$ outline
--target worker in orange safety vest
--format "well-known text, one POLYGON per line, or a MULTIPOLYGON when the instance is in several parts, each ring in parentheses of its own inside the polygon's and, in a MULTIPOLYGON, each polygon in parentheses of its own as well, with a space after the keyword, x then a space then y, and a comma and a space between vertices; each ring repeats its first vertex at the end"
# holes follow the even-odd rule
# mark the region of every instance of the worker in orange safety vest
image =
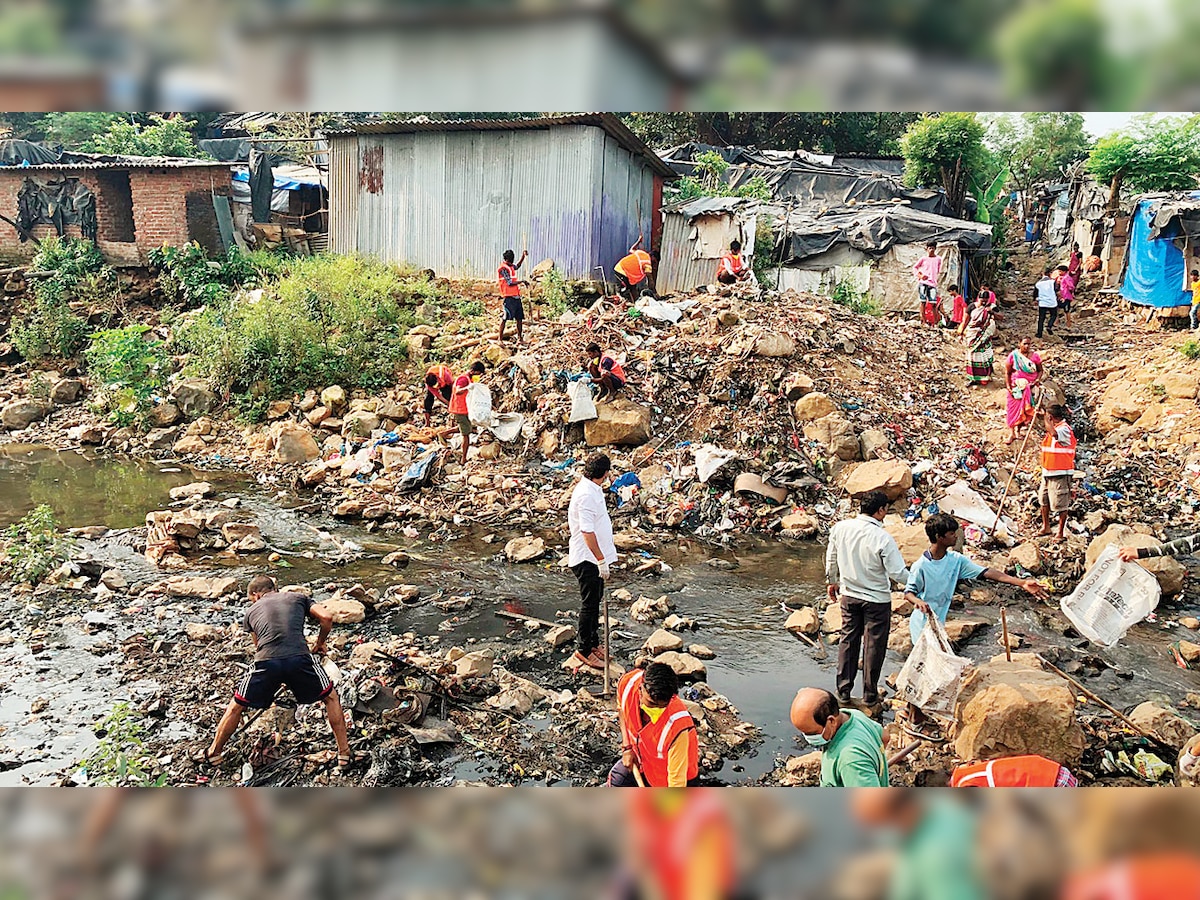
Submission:
POLYGON ((678 679, 673 669, 662 663, 651 663, 644 669, 635 669, 623 676, 616 686, 622 738, 621 758, 610 770, 608 785, 615 787, 647 786, 652 787, 684 787, 697 778, 699 758, 696 724, 678 696, 678 679))
POLYGON ((636 299, 637 294, 649 289, 648 278, 654 268, 652 255, 644 250, 639 249, 644 237, 640 234, 638 239, 630 249, 628 254, 620 259, 613 269, 618 283, 619 292, 631 301, 636 299))
POLYGON ((752 272, 751 268, 747 266, 741 254, 742 243, 736 239, 731 241, 729 251, 722 255, 718 265, 717 280, 720 284, 730 285, 745 280, 751 276, 752 272))
POLYGON ((1068 879, 1060 900, 1200 900, 1200 857, 1183 853, 1165 852, 1134 857, 1107 864, 1097 870, 1072 876, 1068 879))
POLYGON ((588 374, 594 383, 599 384, 600 390, 596 399, 603 400, 611 396, 615 398, 621 388, 625 386, 627 378, 624 369, 611 354, 604 353, 598 343, 592 342, 585 349, 585 357, 588 374))
POLYGON ((956 788, 979 787, 1078 787, 1078 782, 1069 769, 1052 760, 1036 755, 1024 755, 997 759, 960 766, 955 769, 949 785, 956 788))
POLYGON ((633 882, 619 896, 673 900, 724 900, 733 896, 736 880, 735 834, 722 794, 713 789, 696 789, 688 791, 657 790, 631 792, 629 805, 628 854, 633 882))
POLYGON ((431 426, 431 416, 436 402, 448 408, 451 399, 454 377, 451 369, 442 363, 428 369, 425 378, 426 389, 423 406, 425 423, 426 427, 431 426))
POLYGON ((1077 445, 1077 439, 1066 419, 1066 408, 1059 404, 1054 404, 1047 409, 1044 417, 1046 432, 1041 451, 1042 478, 1039 491, 1042 525, 1041 535, 1045 536, 1053 534, 1050 517, 1052 512, 1058 517, 1057 540, 1061 542, 1064 537, 1065 526, 1072 499, 1072 487, 1077 445))
POLYGON ((523 345, 523 322, 525 315, 520 292, 520 285, 527 282, 517 279, 517 271, 527 258, 528 250, 524 250, 520 260, 516 260, 512 249, 504 251, 502 263, 498 269, 498 285, 503 304, 503 309, 498 338, 498 342, 503 342, 506 324, 510 319, 515 321, 516 325, 518 343, 523 345))

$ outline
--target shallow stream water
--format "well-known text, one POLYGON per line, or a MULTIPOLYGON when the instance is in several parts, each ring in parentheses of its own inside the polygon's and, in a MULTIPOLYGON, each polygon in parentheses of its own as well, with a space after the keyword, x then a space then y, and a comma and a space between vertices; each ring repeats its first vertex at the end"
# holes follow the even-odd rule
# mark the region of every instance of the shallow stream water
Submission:
MULTIPOLYGON (((490 544, 481 528, 450 540, 433 540, 425 528, 416 540, 339 523, 312 509, 304 498, 241 474, 205 472, 172 465, 30 447, 0 446, 0 525, 15 521, 40 502, 51 506, 63 527, 98 525, 122 530, 143 524, 146 512, 168 506, 170 487, 203 479, 217 487, 217 499, 236 497, 290 566, 273 572, 285 583, 327 579, 379 588, 401 583, 419 584, 424 595, 471 595, 475 602, 448 634, 442 627, 447 617, 429 602, 397 611, 386 624, 394 631, 440 636, 445 647, 472 638, 501 647, 510 638, 512 625, 494 614, 502 607, 553 621, 556 611, 577 609, 576 581, 555 564, 565 544, 560 534, 545 534, 550 551, 546 561, 517 566, 504 562, 500 550, 510 535, 501 531, 490 544), (331 566, 321 556, 347 540, 363 548, 363 557, 345 566, 331 566), (413 561, 404 571, 381 565, 380 557, 394 549, 405 549, 413 561)), ((803 749, 788 720, 788 706, 798 686, 832 686, 836 645, 823 654, 785 632, 786 603, 823 595, 823 548, 816 544, 746 538, 720 549, 685 540, 668 541, 657 554, 672 567, 671 573, 635 578, 615 572, 611 588, 627 587, 634 595, 669 593, 679 612, 699 622, 698 632, 682 634, 686 642, 707 644, 718 656, 707 664, 709 684, 737 705, 743 718, 762 728, 763 742, 748 756, 726 765, 719 777, 730 782, 749 781, 771 770, 778 760, 803 749), (735 563, 732 569, 708 564, 713 556, 735 563)), ((35 656, 21 640, 0 647, 0 727, 0 784, 36 782, 85 755, 96 740, 90 727, 120 699, 135 699, 154 685, 118 684, 119 652, 111 631, 89 636, 76 627, 58 629, 58 649, 35 656), (30 705, 38 698, 50 699, 57 721, 29 718, 30 705)), ((1138 625, 1118 648, 1098 651, 1047 626, 1050 611, 1016 603, 1009 608, 1009 628, 1023 635, 1034 650, 1066 649, 1069 654, 1098 657, 1110 665, 1086 684, 1119 708, 1159 694, 1177 702, 1188 691, 1200 691, 1200 674, 1174 667, 1166 646, 1179 637, 1164 625, 1187 607, 1159 608, 1160 624, 1138 625)), ((164 577, 117 537, 81 542, 82 549, 120 569, 133 584, 164 577)), ((627 609, 614 606, 609 613, 621 623, 613 634, 613 650, 624 658, 642 644, 652 627, 630 622, 627 609)), ((263 557, 234 561, 198 559, 194 574, 221 571, 247 577, 265 566, 263 557)), ((998 654, 998 625, 973 638, 962 652, 976 660, 998 654)), ((999 609, 986 604, 967 611, 995 623, 999 609)), ((457 771, 461 778, 477 774, 473 758, 465 754, 457 771)), ((38 605, 27 596, 5 598, 6 604, 38 605)), ((898 668, 901 660, 890 653, 885 674, 898 668)), ((534 716, 528 727, 542 727, 534 716)))

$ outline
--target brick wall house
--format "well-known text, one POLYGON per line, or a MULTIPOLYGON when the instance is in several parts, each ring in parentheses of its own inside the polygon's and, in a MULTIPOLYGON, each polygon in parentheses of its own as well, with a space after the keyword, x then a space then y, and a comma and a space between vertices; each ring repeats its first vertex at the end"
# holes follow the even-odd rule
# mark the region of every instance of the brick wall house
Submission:
MULTIPOLYGON (((41 185, 76 179, 96 196, 97 243, 108 261, 117 266, 145 266, 148 252, 165 244, 179 246, 195 240, 213 255, 223 252, 212 198, 214 194, 231 197, 231 173, 228 163, 182 160, 169 162, 49 164, 20 167, 0 167, 0 214, 18 220, 18 195, 27 178, 41 185)), ((37 250, 33 240, 22 242, 14 226, 0 219, 0 261, 11 264, 29 261, 37 250)), ((56 234, 53 224, 37 224, 31 232, 38 239, 56 234)), ((64 234, 79 238, 80 226, 68 223, 64 234)))

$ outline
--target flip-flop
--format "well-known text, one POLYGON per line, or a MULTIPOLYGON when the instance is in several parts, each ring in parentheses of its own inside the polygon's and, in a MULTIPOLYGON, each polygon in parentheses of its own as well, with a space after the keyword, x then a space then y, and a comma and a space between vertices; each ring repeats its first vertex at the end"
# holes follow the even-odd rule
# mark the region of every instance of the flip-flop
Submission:
POLYGON ((198 762, 204 762, 214 768, 220 768, 226 761, 226 757, 224 751, 211 756, 207 746, 202 752, 192 758, 198 762))
POLYGON ((924 723, 924 726, 919 726, 907 721, 900 726, 905 733, 914 738, 927 741, 933 743, 946 743, 946 738, 939 732, 934 732, 926 731, 925 728, 929 727, 930 723, 924 723))

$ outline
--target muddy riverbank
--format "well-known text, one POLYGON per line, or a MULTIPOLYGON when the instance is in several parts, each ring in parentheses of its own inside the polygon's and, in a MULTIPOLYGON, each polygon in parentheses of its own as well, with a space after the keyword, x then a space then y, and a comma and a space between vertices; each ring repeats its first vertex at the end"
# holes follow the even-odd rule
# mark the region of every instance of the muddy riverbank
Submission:
MULTIPOLYGON (((549 553, 536 563, 510 564, 500 550, 513 533, 447 525, 412 538, 375 534, 312 509, 303 496, 246 477, 122 459, 10 446, 0 457, 0 490, 9 522, 40 502, 52 506, 66 528, 112 525, 107 535, 81 534, 74 552, 83 573, 118 570, 129 586, 112 592, 94 583, 6 592, 0 606, 5 625, 0 655, 3 784, 53 784, 80 778, 77 764, 97 747, 96 725, 121 701, 146 713, 144 742, 155 776, 178 784, 204 777, 223 784, 265 771, 268 783, 356 783, 367 776, 399 783, 597 783, 614 755, 611 711, 580 699, 580 690, 592 683, 560 668, 570 649, 550 647, 539 631, 497 616, 498 610, 569 625, 578 605, 572 578, 557 567, 562 535, 543 532, 549 553), (308 586, 318 600, 344 595, 357 584, 386 600, 407 584, 419 593, 410 603, 384 604, 361 623, 337 626, 330 660, 350 678, 361 666, 354 650, 369 640, 419 661, 439 658, 451 648, 493 652, 497 667, 546 691, 526 714, 499 714, 484 704, 506 685, 463 687, 461 709, 446 712, 460 734, 455 742, 392 748, 401 770, 382 773, 377 759, 345 779, 330 772, 328 729, 315 711, 304 712, 297 722, 252 730, 239 761, 259 764, 213 774, 190 761, 210 733, 247 656, 248 638, 235 632, 245 608, 240 593, 250 575, 267 569, 283 582, 308 586), (183 576, 235 578, 237 592, 215 600, 157 594, 165 575, 143 557, 145 513, 170 506, 169 489, 202 478, 214 485, 213 503, 238 501, 239 516, 260 525, 267 550, 251 556, 220 552, 193 558, 183 576), (188 624, 215 627, 219 640, 189 638, 188 624), (400 549, 410 560, 402 570, 381 560, 400 549)), ((630 554, 612 581, 613 597, 665 596, 698 627, 679 637, 711 649, 705 684, 733 706, 711 716, 713 757, 706 777, 717 783, 774 783, 786 758, 805 752, 787 720, 787 707, 797 686, 831 683, 836 646, 817 651, 784 631, 789 609, 823 594, 823 551, 818 544, 742 537, 721 548, 676 538, 630 554), (648 558, 662 561, 655 572, 631 573, 648 558)), ((1006 599, 1010 627, 1027 645, 1069 669, 1112 704, 1127 709, 1148 698, 1165 700, 1185 712, 1199 687, 1195 673, 1174 666, 1169 653, 1179 617, 1192 608, 1163 605, 1155 622, 1138 625, 1116 649, 1097 652, 1071 633, 1056 608, 1033 605, 999 592, 981 591, 953 614, 983 622, 959 652, 979 661, 999 652, 998 603, 1006 599)), ((632 620, 627 601, 612 601, 614 658, 627 666, 656 626, 632 620)), ((371 714, 353 715, 356 739, 369 755, 384 738, 371 714)), ((904 657, 890 652, 886 673, 897 671, 904 657)), ((938 761, 920 753, 909 769, 938 761)), ((702 701, 707 690, 701 682, 688 696, 702 701)), ((1101 711, 1084 705, 1084 718, 1101 711)))

